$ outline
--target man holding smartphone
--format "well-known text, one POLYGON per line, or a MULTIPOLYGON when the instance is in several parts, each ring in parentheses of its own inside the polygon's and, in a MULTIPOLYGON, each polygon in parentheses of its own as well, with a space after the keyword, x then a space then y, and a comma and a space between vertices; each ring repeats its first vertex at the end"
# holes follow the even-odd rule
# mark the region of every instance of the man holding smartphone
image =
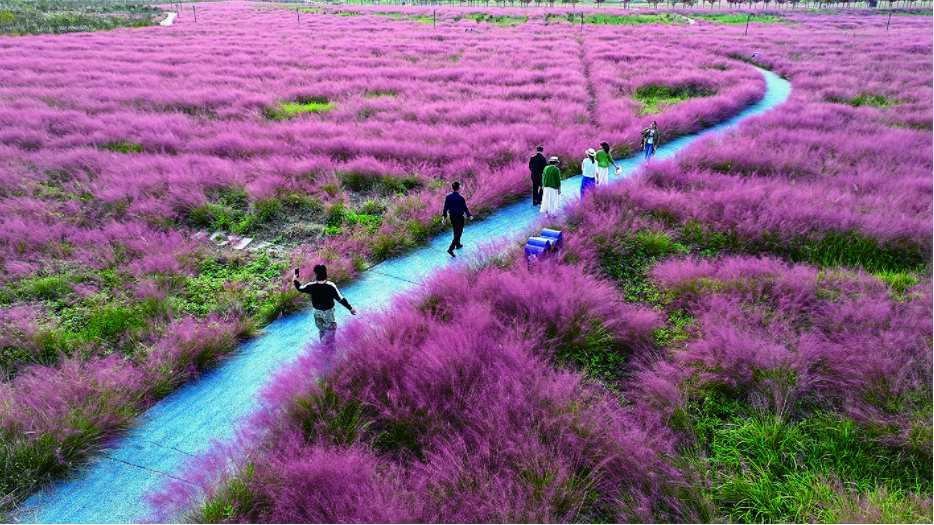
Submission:
POLYGON ((320 264, 314 267, 316 281, 302 285, 299 280, 299 269, 295 268, 294 273, 293 284, 299 292, 311 295, 315 323, 319 331, 319 338, 329 344, 333 344, 337 328, 335 316, 335 301, 341 304, 350 311, 351 315, 356 315, 356 311, 341 294, 335 284, 327 279, 326 265, 320 264))

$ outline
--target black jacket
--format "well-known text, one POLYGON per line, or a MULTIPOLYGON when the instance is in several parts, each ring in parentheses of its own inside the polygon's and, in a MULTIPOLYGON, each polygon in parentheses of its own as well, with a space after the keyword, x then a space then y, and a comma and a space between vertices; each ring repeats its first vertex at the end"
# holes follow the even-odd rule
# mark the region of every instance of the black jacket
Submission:
POLYGON ((535 156, 531 157, 529 163, 529 167, 531 174, 532 178, 541 179, 544 169, 547 165, 547 161, 544 155, 538 152, 535 156))
POLYGON ((466 214, 470 218, 472 215, 467 207, 466 201, 462 195, 457 192, 452 192, 446 196, 443 210, 442 217, 446 217, 450 213, 451 217, 462 217, 466 214))
POLYGON ((302 285, 297 279, 293 279, 293 283, 296 289, 302 293, 310 294, 313 307, 318 310, 330 310, 334 308, 336 301, 349 310, 351 309, 349 302, 343 297, 334 283, 330 281, 320 284, 314 281, 302 285))

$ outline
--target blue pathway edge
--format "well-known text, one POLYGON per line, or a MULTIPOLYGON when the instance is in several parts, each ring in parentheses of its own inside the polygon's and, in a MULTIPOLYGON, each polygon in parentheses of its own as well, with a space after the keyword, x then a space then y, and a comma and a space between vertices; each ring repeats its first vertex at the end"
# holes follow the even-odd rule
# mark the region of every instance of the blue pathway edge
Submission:
MULTIPOLYGON (((273 372, 294 359, 318 335, 310 312, 304 311, 276 321, 266 327, 261 336, 243 344, 234 355, 196 381, 186 384, 151 408, 126 436, 112 443, 71 479, 53 484, 27 501, 14 515, 17 522, 56 523, 144 523, 153 513, 145 497, 170 478, 181 479, 179 469, 186 461, 210 448, 212 441, 233 438, 238 422, 258 408, 258 393, 273 372)), ((465 257, 452 258, 445 253, 451 237, 449 232, 433 239, 428 246, 373 267, 341 290, 357 308, 362 318, 389 305, 393 295, 414 288, 436 269, 457 263, 465 257)), ((487 220, 468 223, 464 235, 467 255, 482 242, 515 238, 539 220, 539 210, 526 199, 493 213, 487 220)), ((670 158, 694 141, 737 125, 741 121, 760 114, 784 102, 791 93, 790 83, 761 68, 768 87, 763 99, 728 121, 695 135, 668 142, 658 151, 656 158, 670 158)), ((562 182, 562 207, 577 200, 581 179, 580 174, 562 182)), ((626 178, 641 166, 641 155, 618 162, 624 167, 621 175, 610 174, 613 180, 626 178)), ((338 308, 338 323, 346 320, 350 313, 338 308)))

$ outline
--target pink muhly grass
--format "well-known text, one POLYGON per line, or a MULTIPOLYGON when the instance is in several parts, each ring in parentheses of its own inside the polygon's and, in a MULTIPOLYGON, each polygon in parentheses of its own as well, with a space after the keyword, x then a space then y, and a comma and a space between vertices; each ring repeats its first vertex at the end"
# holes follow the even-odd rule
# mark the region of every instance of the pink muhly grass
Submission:
MULTIPOLYGON (((653 313, 619 304, 611 287, 571 266, 549 264, 530 268, 520 264, 505 270, 494 266, 474 272, 449 270, 431 280, 424 292, 379 315, 376 324, 350 323, 338 337, 340 355, 332 358, 321 347, 304 354, 294 366, 280 372, 264 393, 266 409, 253 419, 259 436, 271 429, 251 457, 251 470, 240 469, 239 479, 259 504, 240 509, 228 488, 204 487, 213 504, 231 504, 239 519, 266 522, 295 521, 371 521, 385 519, 438 522, 561 521, 596 518, 645 521, 691 515, 682 503, 670 496, 670 487, 681 483, 678 472, 658 454, 670 452, 668 433, 630 418, 600 387, 584 383, 578 373, 556 371, 550 361, 560 349, 595 329, 590 320, 599 320, 636 353, 647 349, 657 321, 653 313), (352 464, 356 472, 349 478, 339 474, 352 464), (384 503, 374 508, 366 499, 384 503)), ((167 501, 189 498, 180 485, 159 496, 167 501)))
MULTIPOLYGON (((707 389, 724 389, 748 400, 753 407, 764 408, 784 418, 809 406, 842 412, 862 424, 888 427, 885 438, 904 447, 910 442, 908 435, 928 427, 912 415, 916 400, 930 394, 932 367, 929 349, 932 313, 927 284, 918 284, 909 289, 907 299, 895 300, 890 286, 866 274, 835 273, 801 265, 791 266, 769 258, 731 257, 713 261, 678 260, 662 263, 651 272, 665 294, 672 298, 671 307, 696 314, 693 331, 698 336, 687 341, 670 364, 660 364, 640 376, 640 396, 653 405, 671 410, 683 402, 683 396, 707 389), (891 406, 904 407, 893 413, 891 406)), ((917 445, 930 451, 930 440, 917 445)))

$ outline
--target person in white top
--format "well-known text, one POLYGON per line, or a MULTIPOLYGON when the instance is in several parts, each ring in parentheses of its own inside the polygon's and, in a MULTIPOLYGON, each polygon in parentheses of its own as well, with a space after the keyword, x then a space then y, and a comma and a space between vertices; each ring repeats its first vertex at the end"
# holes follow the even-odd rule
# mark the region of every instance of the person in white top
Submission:
POLYGON ((584 198, 585 194, 593 188, 597 183, 596 178, 596 168, 597 164, 595 158, 596 153, 594 149, 591 148, 586 151, 587 157, 582 162, 582 169, 581 198, 584 198))

